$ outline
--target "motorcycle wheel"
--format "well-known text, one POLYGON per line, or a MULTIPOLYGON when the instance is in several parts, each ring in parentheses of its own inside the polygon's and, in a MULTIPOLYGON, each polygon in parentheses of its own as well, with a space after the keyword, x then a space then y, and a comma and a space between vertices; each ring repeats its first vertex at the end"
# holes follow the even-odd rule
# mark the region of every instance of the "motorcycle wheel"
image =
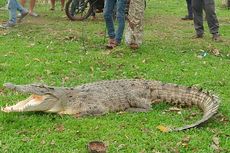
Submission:
POLYGON ((93 10, 93 8, 90 2, 90 0, 68 0, 66 3, 65 8, 65 12, 68 18, 73 21, 81 21, 86 19, 92 14, 93 10))

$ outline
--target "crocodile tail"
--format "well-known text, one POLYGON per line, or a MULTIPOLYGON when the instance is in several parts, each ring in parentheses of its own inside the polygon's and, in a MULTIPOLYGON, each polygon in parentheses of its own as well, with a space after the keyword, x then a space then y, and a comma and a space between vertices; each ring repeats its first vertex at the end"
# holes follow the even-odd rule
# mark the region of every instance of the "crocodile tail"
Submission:
POLYGON ((202 91, 201 96, 204 96, 205 93, 206 98, 203 98, 203 100, 198 101, 197 106, 201 109, 203 110, 203 117, 201 119, 194 123, 190 125, 188 125, 181 127, 173 129, 173 131, 179 131, 189 129, 195 127, 197 127, 203 124, 207 121, 213 116, 217 113, 219 105, 219 99, 218 97, 214 95, 209 95, 211 94, 203 92, 202 91))
POLYGON ((198 106, 203 112, 203 116, 201 119, 194 123, 190 125, 186 125, 182 127, 171 129, 169 130, 172 131, 180 131, 200 126, 201 125, 207 121, 213 116, 217 113, 220 101, 218 97, 218 96, 215 95, 210 93, 211 92, 206 92, 201 89, 197 89, 196 87, 190 87, 180 86, 173 84, 161 84, 156 91, 159 93, 155 93, 155 97, 156 95, 158 100, 162 100, 168 103, 173 104, 185 106, 189 106, 194 105, 198 106))

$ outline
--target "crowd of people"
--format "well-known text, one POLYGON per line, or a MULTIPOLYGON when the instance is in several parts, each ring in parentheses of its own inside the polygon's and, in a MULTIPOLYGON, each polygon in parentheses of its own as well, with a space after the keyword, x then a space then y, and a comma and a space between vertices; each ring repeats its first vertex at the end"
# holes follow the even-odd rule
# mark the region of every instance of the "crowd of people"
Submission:
POLYGON ((193 20, 194 22, 194 26, 196 33, 197 34, 193 37, 196 38, 203 38, 204 32, 204 28, 203 23, 204 17, 207 21, 210 32, 212 35, 212 40, 217 42, 221 41, 220 35, 219 32, 219 24, 215 10, 215 1, 213 0, 186 0, 187 4, 188 15, 181 19, 184 20, 193 20), (203 10, 205 13, 205 18, 203 15, 203 10))
MULTIPOLYGON (((219 31, 219 23, 216 15, 215 8, 215 4, 214 0, 186 0, 188 13, 182 20, 194 20, 194 26, 196 33, 195 38, 203 38, 204 32, 203 19, 204 21, 203 10, 205 13, 205 17, 207 21, 210 32, 212 35, 212 41, 221 41, 219 31)), ((105 0, 104 8, 103 13, 104 11, 104 17, 109 38, 108 43, 106 46, 109 49, 113 49, 121 43, 125 27, 125 11, 127 0, 105 0), (113 15, 115 6, 116 4, 117 11, 116 15, 118 23, 117 29, 115 30, 113 15)), ((145 4, 145 0, 130 0, 128 16, 127 20, 128 22, 125 34, 125 41, 128 46, 133 49, 139 48, 142 43, 143 33, 143 24, 145 4)), ((28 14, 34 17, 39 16, 34 12, 35 0, 30 0, 29 11, 24 7, 27 0, 21 0, 21 4, 16 0, 8 0, 9 20, 6 24, 1 25, 2 28, 6 28, 15 26, 17 22, 19 22, 28 14), (17 11, 21 12, 17 15, 17 11)), ((51 10, 55 10, 55 0, 51 0, 51 10)), ((62 10, 64 9, 65 0, 61 0, 62 10)))
MULTIPOLYGON (((21 22, 23 18, 29 14, 29 15, 33 17, 37 17, 39 16, 38 14, 34 12, 34 8, 36 3, 36 0, 30 0, 29 5, 29 9, 27 9, 25 8, 26 0, 20 0, 20 4, 17 0, 8 0, 8 2, 6 6, 9 12, 9 20, 4 24, 0 25, 0 28, 7 28, 14 27, 17 23, 21 22), (20 13, 18 14, 17 15, 17 10, 20 13)), ((55 0, 50 0, 51 4, 51 6, 50 10, 54 10, 55 8, 55 0)), ((65 0, 61 0, 62 7, 61 10, 65 9, 64 8, 65 0)))

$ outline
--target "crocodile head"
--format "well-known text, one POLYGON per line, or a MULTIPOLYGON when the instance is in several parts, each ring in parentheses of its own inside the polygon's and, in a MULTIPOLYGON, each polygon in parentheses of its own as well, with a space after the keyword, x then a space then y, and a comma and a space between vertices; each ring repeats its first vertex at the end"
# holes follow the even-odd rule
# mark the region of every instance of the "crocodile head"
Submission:
POLYGON ((8 106, 1 108, 1 111, 6 112, 24 112, 35 111, 54 112, 58 112, 62 111, 62 109, 60 99, 60 90, 55 88, 46 86, 46 85, 37 84, 23 85, 16 85, 9 83, 7 83, 3 85, 3 86, 9 89, 14 90, 18 92, 28 93, 32 94, 30 97, 24 100, 20 101, 16 104, 11 106, 8 106))

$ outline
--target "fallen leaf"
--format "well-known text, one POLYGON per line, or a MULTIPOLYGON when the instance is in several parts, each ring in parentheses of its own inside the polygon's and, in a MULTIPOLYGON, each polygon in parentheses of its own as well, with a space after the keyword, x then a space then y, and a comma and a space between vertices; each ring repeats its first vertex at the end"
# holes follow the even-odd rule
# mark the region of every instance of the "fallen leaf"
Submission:
POLYGON ((228 123, 229 121, 228 117, 223 115, 224 114, 218 113, 216 116, 216 118, 219 118, 217 119, 224 123, 228 123))
POLYGON ((158 129, 162 132, 169 132, 170 129, 169 128, 162 125, 160 125, 156 127, 158 129))
POLYGON ((29 131, 27 130, 20 130, 22 131, 18 131, 17 134, 21 135, 25 135, 29 133, 29 131))
POLYGON ((188 136, 187 136, 183 138, 182 141, 183 143, 187 143, 192 139, 188 136))
POLYGON ((220 51, 217 49, 213 49, 212 52, 215 56, 219 56, 220 55, 220 51))
POLYGON ((90 66, 90 69, 93 74, 94 71, 94 67, 92 66, 90 66))
POLYGON ((25 137, 21 140, 24 142, 29 142, 31 139, 27 137, 25 137))
POLYGON ((35 58, 32 60, 39 62, 41 62, 41 60, 37 58, 35 58))
POLYGON ((194 112, 190 114, 186 117, 184 118, 187 120, 193 119, 194 117, 198 115, 198 113, 196 112, 194 112))
POLYGON ((43 145, 46 143, 45 140, 43 140, 39 143, 43 145))
POLYGON ((51 145, 55 145, 55 141, 53 139, 50 143, 51 145))
POLYGON ((191 137, 187 136, 183 138, 181 142, 181 145, 185 147, 188 147, 188 144, 190 140, 190 138, 191 137))
POLYGON ((65 129, 63 124, 58 125, 56 127, 56 131, 59 132, 63 132, 65 129))
POLYGON ((0 95, 3 95, 3 90, 4 89, 0 88, 0 95))
POLYGON ((215 134, 212 139, 212 143, 211 147, 213 148, 216 153, 217 151, 217 153, 221 151, 220 145, 218 144, 220 144, 219 139, 215 134))

